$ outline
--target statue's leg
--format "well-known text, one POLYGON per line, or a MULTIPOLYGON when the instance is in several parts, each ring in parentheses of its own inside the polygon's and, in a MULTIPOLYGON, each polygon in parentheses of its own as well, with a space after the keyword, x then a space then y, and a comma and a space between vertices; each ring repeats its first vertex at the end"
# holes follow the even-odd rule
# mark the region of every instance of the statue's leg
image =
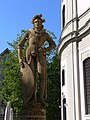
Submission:
POLYGON ((32 70, 34 78, 34 89, 33 98, 36 102, 37 100, 37 86, 36 77, 36 73, 35 62, 35 58, 32 57, 32 59, 30 65, 29 65, 32 70))
POLYGON ((40 82, 40 101, 43 105, 47 107, 48 105, 45 101, 44 96, 45 98, 46 88, 46 65, 39 64, 41 63, 39 62, 38 61, 38 65, 37 68, 38 66, 38 71, 40 82))
POLYGON ((39 72, 40 85, 40 97, 43 101, 44 98, 45 88, 45 79, 44 72, 43 70, 40 74, 39 72))

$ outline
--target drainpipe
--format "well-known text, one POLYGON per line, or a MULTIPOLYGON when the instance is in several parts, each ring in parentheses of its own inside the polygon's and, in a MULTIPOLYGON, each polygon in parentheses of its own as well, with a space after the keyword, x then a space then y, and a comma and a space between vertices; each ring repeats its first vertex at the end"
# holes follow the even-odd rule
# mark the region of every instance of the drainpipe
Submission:
MULTIPOLYGON (((75 81, 74 68, 74 55, 73 48, 74 50, 73 41, 72 44, 72 63, 73 75, 73 97, 74 97, 73 101, 74 105, 73 103, 74 109, 74 120, 76 120, 76 110, 75 97, 75 81)), ((74 4, 73 0, 72 1, 72 19, 76 16, 73 16, 74 11, 73 7, 74 9, 74 4)), ((72 31, 74 31, 74 22, 72 20, 72 31)))
POLYGON ((78 39, 78 26, 79 28, 78 23, 78 13, 77 0, 75 0, 76 8, 76 63, 77 77, 77 90, 78 94, 77 92, 78 97, 77 101, 78 99, 78 113, 79 111, 78 116, 78 120, 81 120, 81 104, 80 91, 80 81, 79 68, 79 46, 78 42, 79 44, 78 39))

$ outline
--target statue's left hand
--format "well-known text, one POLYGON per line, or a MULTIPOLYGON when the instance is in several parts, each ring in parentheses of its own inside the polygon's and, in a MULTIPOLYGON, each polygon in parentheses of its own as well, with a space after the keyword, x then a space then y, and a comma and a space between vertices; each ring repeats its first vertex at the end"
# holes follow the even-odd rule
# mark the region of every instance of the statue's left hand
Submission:
POLYGON ((19 63, 22 68, 24 68, 25 67, 23 62, 21 62, 19 63))

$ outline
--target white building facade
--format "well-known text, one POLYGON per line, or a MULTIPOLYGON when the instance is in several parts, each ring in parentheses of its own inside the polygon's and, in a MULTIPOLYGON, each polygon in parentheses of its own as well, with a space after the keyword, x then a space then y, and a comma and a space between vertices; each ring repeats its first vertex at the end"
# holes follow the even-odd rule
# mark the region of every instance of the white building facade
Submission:
POLYGON ((63 0, 61 1, 62 5, 61 11, 62 17, 62 32, 60 38, 60 43, 58 47, 58 52, 60 60, 61 68, 61 120, 90 120, 90 0, 63 0))

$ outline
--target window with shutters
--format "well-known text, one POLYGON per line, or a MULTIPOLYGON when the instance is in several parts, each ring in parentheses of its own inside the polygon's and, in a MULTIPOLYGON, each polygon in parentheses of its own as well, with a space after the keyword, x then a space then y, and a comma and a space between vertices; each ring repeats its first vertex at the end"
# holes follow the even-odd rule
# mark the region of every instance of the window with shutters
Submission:
POLYGON ((85 59, 83 63, 84 79, 84 84, 85 98, 85 112, 86 114, 90 114, 90 57, 86 59, 85 59))

